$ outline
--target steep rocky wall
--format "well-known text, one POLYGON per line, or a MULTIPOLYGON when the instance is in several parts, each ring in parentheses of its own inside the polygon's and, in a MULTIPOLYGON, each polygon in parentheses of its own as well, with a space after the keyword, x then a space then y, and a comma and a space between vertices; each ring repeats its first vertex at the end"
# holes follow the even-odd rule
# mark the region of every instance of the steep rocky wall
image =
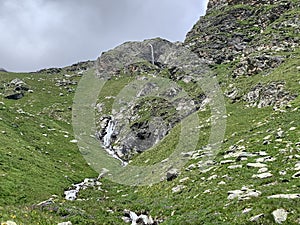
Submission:
MULTIPOLYGON (((219 64, 231 62, 236 60, 245 61, 245 58, 249 58, 247 68, 255 67, 255 65, 250 65, 258 55, 268 60, 278 52, 282 50, 287 50, 299 46, 299 23, 300 25, 299 15, 288 14, 293 9, 300 6, 291 0, 279 1, 232 1, 228 0, 218 1, 213 0, 209 1, 207 14, 198 21, 190 32, 186 35, 185 45, 202 58, 208 60, 212 64, 219 64), (280 22, 283 18, 287 21, 284 23, 280 22), (291 29, 294 34, 290 35, 291 29)), ((242 75, 250 75, 247 70, 238 72, 235 76, 242 75)), ((285 61, 279 57, 274 61, 285 61)), ((276 66, 281 65, 278 62, 276 66)))

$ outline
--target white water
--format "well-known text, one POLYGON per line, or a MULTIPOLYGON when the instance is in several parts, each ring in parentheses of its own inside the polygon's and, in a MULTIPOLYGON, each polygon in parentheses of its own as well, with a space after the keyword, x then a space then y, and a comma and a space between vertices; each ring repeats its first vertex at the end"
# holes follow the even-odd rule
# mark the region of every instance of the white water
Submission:
POLYGON ((111 142, 111 137, 114 131, 115 127, 116 126, 114 121, 112 120, 111 119, 108 123, 108 124, 106 128, 106 134, 103 139, 103 143, 105 147, 109 147, 111 142))
POLYGON ((115 129, 116 125, 116 124, 113 120, 113 119, 109 121, 107 126, 106 129, 106 134, 103 138, 103 144, 107 153, 114 158, 115 158, 121 161, 122 162, 122 166, 126 166, 128 163, 124 161, 112 150, 110 144, 111 146, 111 137, 115 129))

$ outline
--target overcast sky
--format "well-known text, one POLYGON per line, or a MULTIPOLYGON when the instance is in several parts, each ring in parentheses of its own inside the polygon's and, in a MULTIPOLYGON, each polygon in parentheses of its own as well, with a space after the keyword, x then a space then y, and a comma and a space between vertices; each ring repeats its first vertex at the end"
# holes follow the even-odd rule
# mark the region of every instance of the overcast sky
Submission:
POLYGON ((173 41, 183 41, 186 34, 205 11, 208 0, 0 0, 0 66, 10 71, 35 71, 42 68, 59 67, 70 65, 79 61, 96 59, 101 52, 112 48, 126 41, 135 40, 142 40, 155 37, 161 37, 173 41))

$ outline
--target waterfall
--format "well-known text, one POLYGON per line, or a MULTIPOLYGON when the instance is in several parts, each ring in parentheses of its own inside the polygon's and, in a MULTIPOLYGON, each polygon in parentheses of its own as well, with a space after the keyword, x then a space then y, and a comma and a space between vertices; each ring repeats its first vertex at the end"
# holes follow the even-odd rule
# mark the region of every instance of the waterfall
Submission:
POLYGON ((115 122, 112 120, 111 119, 108 123, 107 127, 106 128, 106 133, 104 137, 103 138, 103 143, 105 147, 109 147, 111 142, 111 137, 114 131, 115 127, 115 122))
POLYGON ((149 44, 151 51, 151 59, 153 66, 155 63, 154 54, 153 45, 149 43, 149 44))
POLYGON ((116 126, 116 123, 112 118, 108 123, 105 130, 106 133, 104 137, 103 138, 103 145, 105 149, 105 150, 108 154, 114 158, 115 158, 121 161, 122 165, 122 166, 126 166, 128 163, 125 161, 124 161, 118 156, 110 145, 111 145, 111 137, 114 131, 116 126))

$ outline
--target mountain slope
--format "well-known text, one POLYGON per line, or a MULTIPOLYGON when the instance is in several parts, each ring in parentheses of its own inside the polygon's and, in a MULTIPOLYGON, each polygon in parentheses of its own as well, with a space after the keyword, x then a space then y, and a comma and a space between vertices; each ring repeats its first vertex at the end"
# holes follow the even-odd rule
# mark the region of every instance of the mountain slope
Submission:
MULTIPOLYGON (((125 224, 125 220, 131 222, 135 213, 151 216, 156 224, 276 224, 280 221, 284 224, 300 224, 300 146, 299 109, 300 105, 299 88, 300 79, 299 16, 299 1, 293 0, 269 1, 211 1, 206 15, 199 20, 188 34, 184 44, 172 43, 162 39, 153 39, 142 42, 128 42, 100 56, 93 69, 93 62, 81 63, 65 68, 55 68, 27 74, 0 72, 0 142, 0 221, 12 220, 19 224, 56 224, 63 221, 70 221, 74 224, 125 224), (97 91, 89 93, 98 100, 91 108, 95 110, 96 130, 88 130, 85 134, 100 145, 104 144, 109 152, 125 161, 130 166, 172 165, 172 154, 178 145, 184 124, 178 122, 190 115, 198 115, 199 121, 196 125, 198 136, 193 151, 187 153, 188 145, 181 147, 180 154, 187 158, 184 165, 176 171, 160 174, 161 182, 140 186, 131 186, 112 182, 109 173, 96 180, 99 172, 88 165, 86 161, 89 150, 76 147, 80 137, 72 125, 78 102, 73 102, 82 86, 82 79, 96 74, 100 78, 104 73, 105 84, 96 98, 97 91), (214 145, 208 144, 214 126, 218 119, 211 107, 213 101, 208 90, 202 89, 205 76, 211 80, 216 79, 223 96, 226 114, 221 117, 226 120, 225 135, 216 153, 212 151, 214 145), (76 188, 71 184, 78 184, 86 178, 94 178, 84 181, 75 201, 65 200, 64 191, 76 188), (159 89, 159 81, 169 81, 163 88, 165 92, 154 95, 148 94, 159 89), (130 92, 137 87, 143 87, 141 92, 130 92), (125 97, 134 96, 134 101, 128 101, 125 97), (176 101, 170 105, 169 99, 176 101)), ((183 137, 190 141, 190 132, 183 137)), ((155 180, 153 175, 143 180, 155 180)))

